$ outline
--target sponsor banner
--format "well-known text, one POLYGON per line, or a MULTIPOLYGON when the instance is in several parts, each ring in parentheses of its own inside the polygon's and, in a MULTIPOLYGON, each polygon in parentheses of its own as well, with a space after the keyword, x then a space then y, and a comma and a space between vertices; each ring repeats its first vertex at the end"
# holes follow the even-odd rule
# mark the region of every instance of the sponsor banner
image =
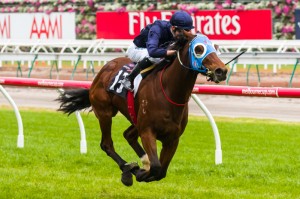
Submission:
POLYGON ((267 96, 278 97, 278 89, 276 88, 249 88, 251 87, 243 89, 242 90, 242 95, 257 96, 267 96))
POLYGON ((53 13, 49 14, 41 13, 0 13, 0 40, 34 40, 38 39, 49 40, 74 39, 76 39, 75 28, 75 13, 53 13))
MULTIPOLYGON (((230 10, 224 10, 220 11, 216 10, 203 10, 192 14, 195 28, 193 32, 198 31, 206 35, 211 39, 227 40, 240 39, 272 39, 272 15, 271 10, 246 10, 242 11, 230 10)), ((175 11, 154 11, 150 12, 97 12, 96 16, 97 24, 97 38, 114 39, 132 39, 139 34, 140 30, 150 23, 154 22, 156 19, 169 20, 175 11)))
POLYGON ((295 27, 296 39, 300 39, 300 9, 295 9, 295 27))

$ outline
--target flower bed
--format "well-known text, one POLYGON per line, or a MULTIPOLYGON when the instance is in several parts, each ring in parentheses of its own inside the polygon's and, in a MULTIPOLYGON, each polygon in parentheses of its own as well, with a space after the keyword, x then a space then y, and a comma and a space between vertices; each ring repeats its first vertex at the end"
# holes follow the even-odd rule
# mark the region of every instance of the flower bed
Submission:
POLYGON ((5 0, 0 2, 0 7, 1 13, 8 13, 17 12, 26 13, 43 12, 47 13, 56 12, 76 12, 76 33, 77 39, 96 39, 96 24, 95 13, 98 11, 114 11, 118 12, 142 10, 144 11, 159 10, 185 10, 191 13, 201 10, 214 10, 233 9, 239 11, 239 10, 260 9, 272 9, 273 17, 273 39, 295 39, 295 18, 294 13, 295 9, 299 4, 298 0, 268 1, 260 1, 256 2, 250 1, 244 1, 239 3, 231 0, 220 1, 222 0, 208 1, 195 1, 195 3, 190 3, 194 1, 189 1, 189 3, 182 3, 158 1, 153 2, 149 1, 133 1, 131 4, 125 1, 105 2, 98 0, 82 0, 78 1, 72 0, 27 0, 21 1, 5 0))

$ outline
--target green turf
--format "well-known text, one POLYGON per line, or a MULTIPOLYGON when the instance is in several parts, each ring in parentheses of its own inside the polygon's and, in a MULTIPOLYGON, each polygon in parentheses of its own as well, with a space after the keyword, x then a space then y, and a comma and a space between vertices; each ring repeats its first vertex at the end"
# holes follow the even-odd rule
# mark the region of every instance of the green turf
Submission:
MULTIPOLYGON (((223 152, 223 164, 215 166, 214 161, 214 154, 215 146, 212 130, 207 119, 203 117, 191 117, 185 132, 182 137, 177 151, 172 161, 166 178, 158 182, 144 183, 134 182, 133 187, 125 187, 120 181, 121 173, 116 164, 99 148, 100 135, 98 124, 93 114, 82 114, 87 135, 88 154, 80 154, 80 136, 78 124, 74 115, 69 117, 53 111, 21 110, 24 125, 25 147, 21 149, 17 147, 17 123, 13 111, 6 108, 0 108, 0 198, 138 198, 226 198, 230 199, 235 198, 283 198, 300 198, 300 130, 300 123, 279 122, 274 120, 238 119, 228 118, 215 118, 220 133, 223 152)), ((114 118, 113 135, 116 150, 128 161, 139 161, 137 157, 121 135, 123 131, 129 124, 121 115, 114 118)))

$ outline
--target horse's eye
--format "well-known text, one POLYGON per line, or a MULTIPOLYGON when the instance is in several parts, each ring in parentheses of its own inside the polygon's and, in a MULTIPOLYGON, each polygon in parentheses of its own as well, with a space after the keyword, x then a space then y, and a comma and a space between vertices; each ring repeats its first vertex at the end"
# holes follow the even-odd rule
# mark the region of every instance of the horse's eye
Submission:
POLYGON ((198 44, 194 46, 194 53, 197 58, 200 58, 204 56, 206 52, 207 49, 205 48, 207 47, 202 44, 198 44))

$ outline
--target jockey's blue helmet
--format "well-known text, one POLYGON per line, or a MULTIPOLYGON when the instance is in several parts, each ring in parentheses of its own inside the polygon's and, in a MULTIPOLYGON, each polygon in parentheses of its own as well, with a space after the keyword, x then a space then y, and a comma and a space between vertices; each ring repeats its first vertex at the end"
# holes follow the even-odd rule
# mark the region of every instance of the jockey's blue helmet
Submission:
POLYGON ((193 23, 193 21, 191 17, 187 12, 183 11, 176 11, 172 16, 170 20, 170 23, 171 25, 181 29, 190 30, 194 28, 193 23))

